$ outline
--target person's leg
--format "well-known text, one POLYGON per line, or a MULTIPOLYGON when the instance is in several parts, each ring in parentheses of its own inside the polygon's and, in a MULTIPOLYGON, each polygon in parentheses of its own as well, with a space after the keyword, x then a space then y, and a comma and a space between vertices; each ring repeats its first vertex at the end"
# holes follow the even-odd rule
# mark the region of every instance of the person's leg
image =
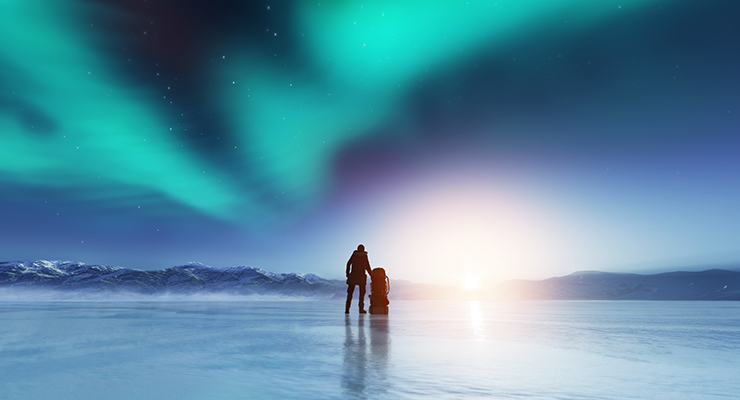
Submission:
POLYGON ((346 302, 345 313, 349 313, 350 306, 354 291, 354 286, 356 285, 348 285, 346 302))
POLYGON ((364 302, 366 291, 366 285, 358 285, 360 289, 359 294, 360 298, 359 299, 359 308, 361 313, 365 313, 364 306, 364 302))

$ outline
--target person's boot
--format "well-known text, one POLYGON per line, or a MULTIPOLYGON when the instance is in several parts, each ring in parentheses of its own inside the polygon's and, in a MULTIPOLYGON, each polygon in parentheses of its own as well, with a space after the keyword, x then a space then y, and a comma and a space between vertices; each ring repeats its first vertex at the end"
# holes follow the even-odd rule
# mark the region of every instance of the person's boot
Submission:
POLYGON ((364 304, 361 303, 359 306, 359 313, 361 314, 365 314, 367 313, 364 308, 364 304))
POLYGON ((350 305, 351 305, 350 301, 347 301, 346 303, 345 310, 345 314, 349 314, 350 312, 350 305))

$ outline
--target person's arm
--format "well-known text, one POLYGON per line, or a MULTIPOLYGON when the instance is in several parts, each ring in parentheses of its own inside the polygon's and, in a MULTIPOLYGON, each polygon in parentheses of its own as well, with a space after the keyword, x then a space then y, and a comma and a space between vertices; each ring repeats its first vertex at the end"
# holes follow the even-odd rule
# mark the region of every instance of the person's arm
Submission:
POLYGON ((350 272, 350 266, 352 262, 352 256, 351 256, 347 263, 346 268, 346 276, 348 279, 350 272))
POLYGON ((366 264, 366 269, 368 273, 372 278, 372 270, 370 266, 369 260, 368 258, 368 262, 366 264))

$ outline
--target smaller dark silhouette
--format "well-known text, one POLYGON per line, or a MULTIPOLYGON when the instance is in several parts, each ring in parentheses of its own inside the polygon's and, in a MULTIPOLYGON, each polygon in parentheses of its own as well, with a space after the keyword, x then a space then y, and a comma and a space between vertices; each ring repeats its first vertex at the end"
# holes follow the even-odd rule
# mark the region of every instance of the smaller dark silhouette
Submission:
POLYGON ((388 295, 390 291, 390 283, 385 271, 383 268, 374 268, 370 274, 371 280, 370 309, 369 307, 370 314, 378 314, 387 315, 389 302, 388 295))
POLYGON ((367 277, 365 271, 372 273, 367 255, 364 245, 360 244, 347 262, 346 271, 347 280, 346 282, 348 286, 345 313, 349 313, 355 285, 359 286, 359 309, 360 314, 366 314, 364 307, 364 301, 366 290, 367 277))

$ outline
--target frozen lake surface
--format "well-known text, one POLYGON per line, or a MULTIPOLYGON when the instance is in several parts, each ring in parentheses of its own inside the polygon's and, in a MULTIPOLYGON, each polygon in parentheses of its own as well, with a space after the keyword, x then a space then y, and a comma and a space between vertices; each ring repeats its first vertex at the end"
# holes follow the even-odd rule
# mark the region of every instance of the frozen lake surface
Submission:
POLYGON ((295 302, 6 302, 0 305, 0 399, 326 399, 460 399, 464 398, 533 399, 735 399, 740 390, 740 302, 400 302, 392 302, 390 316, 358 316, 356 306, 348 317, 343 314, 343 302, 329 301, 295 302))

